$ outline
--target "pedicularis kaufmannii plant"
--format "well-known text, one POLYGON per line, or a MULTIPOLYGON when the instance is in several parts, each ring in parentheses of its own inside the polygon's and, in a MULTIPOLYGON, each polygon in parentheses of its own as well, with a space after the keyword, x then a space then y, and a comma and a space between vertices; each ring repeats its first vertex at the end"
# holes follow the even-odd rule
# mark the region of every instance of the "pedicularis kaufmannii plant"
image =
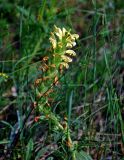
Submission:
MULTIPOLYGON (((49 54, 42 58, 42 65, 40 66, 40 70, 42 70, 42 74, 40 78, 38 78, 35 82, 37 93, 37 101, 38 101, 37 105, 36 105, 39 110, 41 114, 41 116, 39 116, 35 117, 35 121, 42 120, 44 119, 49 121, 53 124, 53 128, 55 131, 55 129, 62 132, 63 134, 63 141, 65 146, 69 148, 70 152, 74 153, 73 152, 74 147, 69 132, 70 134, 69 130, 66 120, 64 124, 64 125, 60 123, 60 121, 59 117, 54 114, 51 109, 52 103, 56 94, 54 89, 58 86, 61 87, 60 83, 59 85, 59 80, 62 75, 64 71, 64 69, 68 69, 69 68, 69 64, 73 61, 73 57, 77 55, 76 54, 73 49, 73 48, 76 44, 76 39, 78 39, 80 35, 76 34, 72 34, 64 28, 61 29, 55 26, 52 33, 51 31, 51 35, 49 39, 51 44, 51 49, 49 54)), ((75 158, 74 154, 72 154, 73 159, 75 158)))

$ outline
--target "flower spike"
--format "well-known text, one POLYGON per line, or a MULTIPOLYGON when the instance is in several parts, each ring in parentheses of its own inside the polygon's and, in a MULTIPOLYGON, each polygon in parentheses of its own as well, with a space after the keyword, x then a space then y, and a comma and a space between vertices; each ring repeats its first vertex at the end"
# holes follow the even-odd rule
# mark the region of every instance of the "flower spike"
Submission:
POLYGON ((74 52, 72 49, 76 44, 76 42, 75 42, 79 37, 79 35, 77 34, 71 34, 69 30, 68 32, 65 28, 58 28, 55 24, 54 26, 54 30, 51 34, 51 37, 49 39, 53 49, 54 61, 58 63, 57 67, 61 65, 67 69, 69 67, 68 63, 72 62, 72 56, 76 56, 75 50, 74 52), (59 58, 60 56, 60 60, 59 58))

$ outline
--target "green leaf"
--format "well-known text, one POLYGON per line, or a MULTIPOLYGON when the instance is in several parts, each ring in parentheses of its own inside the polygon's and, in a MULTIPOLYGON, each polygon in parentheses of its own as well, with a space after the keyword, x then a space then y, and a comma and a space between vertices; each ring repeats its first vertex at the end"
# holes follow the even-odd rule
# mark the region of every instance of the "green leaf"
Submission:
MULTIPOLYGON (((31 21, 35 23, 36 22, 35 17, 34 15, 30 13, 31 12, 23 7, 17 6, 16 5, 17 10, 25 16, 26 18, 30 18, 31 21)), ((30 19, 28 19, 28 20, 29 20, 30 19)))
POLYGON ((83 151, 79 151, 81 152, 76 152, 75 158, 76 156, 76 160, 91 160, 93 159, 89 156, 91 155, 89 155, 85 152, 83 151))
POLYGON ((73 91, 72 90, 69 98, 69 100, 68 113, 68 124, 70 125, 71 116, 72 108, 73 95, 73 91))
POLYGON ((46 159, 48 160, 54 160, 53 157, 49 157, 49 158, 46 159))
POLYGON ((26 160, 30 160, 31 158, 33 147, 34 144, 32 139, 31 138, 27 146, 26 156, 26 160))
POLYGON ((8 122, 3 120, 1 121, 0 122, 9 127, 12 129, 14 129, 13 126, 8 122))
POLYGON ((0 141, 0 145, 3 144, 7 144, 11 142, 6 140, 5 140, 1 140, 3 141, 0 141))
POLYGON ((44 155, 47 151, 47 148, 41 148, 38 152, 35 158, 35 160, 39 160, 40 157, 44 155))

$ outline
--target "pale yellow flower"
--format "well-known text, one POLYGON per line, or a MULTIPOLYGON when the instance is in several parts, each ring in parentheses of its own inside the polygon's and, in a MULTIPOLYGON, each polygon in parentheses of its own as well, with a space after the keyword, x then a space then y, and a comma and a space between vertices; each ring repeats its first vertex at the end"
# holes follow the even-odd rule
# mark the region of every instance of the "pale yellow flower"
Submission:
POLYGON ((66 61, 67 63, 72 62, 72 59, 69 57, 65 55, 62 55, 61 57, 65 63, 66 61))
POLYGON ((76 41, 77 38, 78 40, 79 36, 78 34, 71 34, 70 31, 68 31, 64 28, 61 29, 54 25, 54 30, 51 34, 50 41, 52 45, 54 51, 58 53, 55 54, 58 55, 60 58, 61 56, 60 60, 59 65, 61 65, 66 68, 70 67, 69 66, 68 63, 72 62, 72 58, 69 56, 76 56, 75 50, 74 52, 72 49, 76 44, 75 40, 76 41), (57 50, 54 49, 58 48, 57 49, 57 50))
POLYGON ((72 42, 73 47, 76 46, 76 42, 72 42))
POLYGON ((63 65, 67 70, 69 67, 68 63, 64 62, 62 62, 61 65, 63 65))
POLYGON ((72 48, 72 47, 76 46, 76 42, 71 42, 67 43, 66 47, 68 48, 72 48))
POLYGON ((80 38, 79 37, 79 35, 77 34, 72 34, 71 36, 76 39, 80 38))
POLYGON ((65 53, 71 56, 76 56, 76 53, 72 50, 66 50, 66 52, 65 53))
POLYGON ((55 49, 57 46, 57 42, 55 37, 53 33, 51 31, 51 37, 49 39, 52 44, 53 49, 55 49))
POLYGON ((56 37, 57 35, 59 39, 62 40, 63 34, 61 29, 55 26, 54 27, 54 31, 56 35, 56 37))
POLYGON ((64 37, 66 32, 67 32, 65 28, 63 28, 62 31, 62 36, 64 37))
POLYGON ((72 43, 67 43, 66 47, 68 48, 72 48, 73 47, 72 43))

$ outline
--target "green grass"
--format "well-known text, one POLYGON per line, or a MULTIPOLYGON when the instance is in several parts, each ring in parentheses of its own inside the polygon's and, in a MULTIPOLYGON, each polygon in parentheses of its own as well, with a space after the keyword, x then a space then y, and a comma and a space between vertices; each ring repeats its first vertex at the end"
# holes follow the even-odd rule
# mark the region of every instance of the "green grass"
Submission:
MULTIPOLYGON (((79 0, 75 1, 67 0, 59 1, 55 0, 49 1, 45 0, 41 1, 28 0, 22 1, 13 0, 12 2, 8 0, 0 0, 0 68, 1 72, 8 74, 9 78, 0 77, 0 125, 1 129, 0 136, 0 156, 6 159, 19 160, 17 159, 28 160, 34 159, 38 160, 44 158, 48 160, 72 160, 86 160, 95 159, 101 160, 109 157, 113 160, 117 159, 122 160, 124 156, 124 125, 123 88, 124 44, 124 2, 120 0, 116 1, 111 0, 95 1, 79 0), (78 33, 80 37, 74 50, 77 54, 69 68, 60 79, 60 86, 55 87, 54 100, 51 110, 54 115, 51 121, 43 119, 34 123, 34 118, 40 114, 38 109, 32 109, 32 104, 36 99, 36 88, 34 85, 34 81, 41 76, 41 71, 38 69, 41 64, 41 60, 45 55, 49 55, 50 48, 49 37, 54 25, 71 29, 73 33, 78 33), (68 134, 64 133, 57 130, 55 126, 57 126, 56 117, 63 126, 66 120, 68 124, 68 134), (65 143, 68 135, 74 143, 74 150, 69 150, 65 143)), ((46 86, 49 88, 52 86, 46 86)))

